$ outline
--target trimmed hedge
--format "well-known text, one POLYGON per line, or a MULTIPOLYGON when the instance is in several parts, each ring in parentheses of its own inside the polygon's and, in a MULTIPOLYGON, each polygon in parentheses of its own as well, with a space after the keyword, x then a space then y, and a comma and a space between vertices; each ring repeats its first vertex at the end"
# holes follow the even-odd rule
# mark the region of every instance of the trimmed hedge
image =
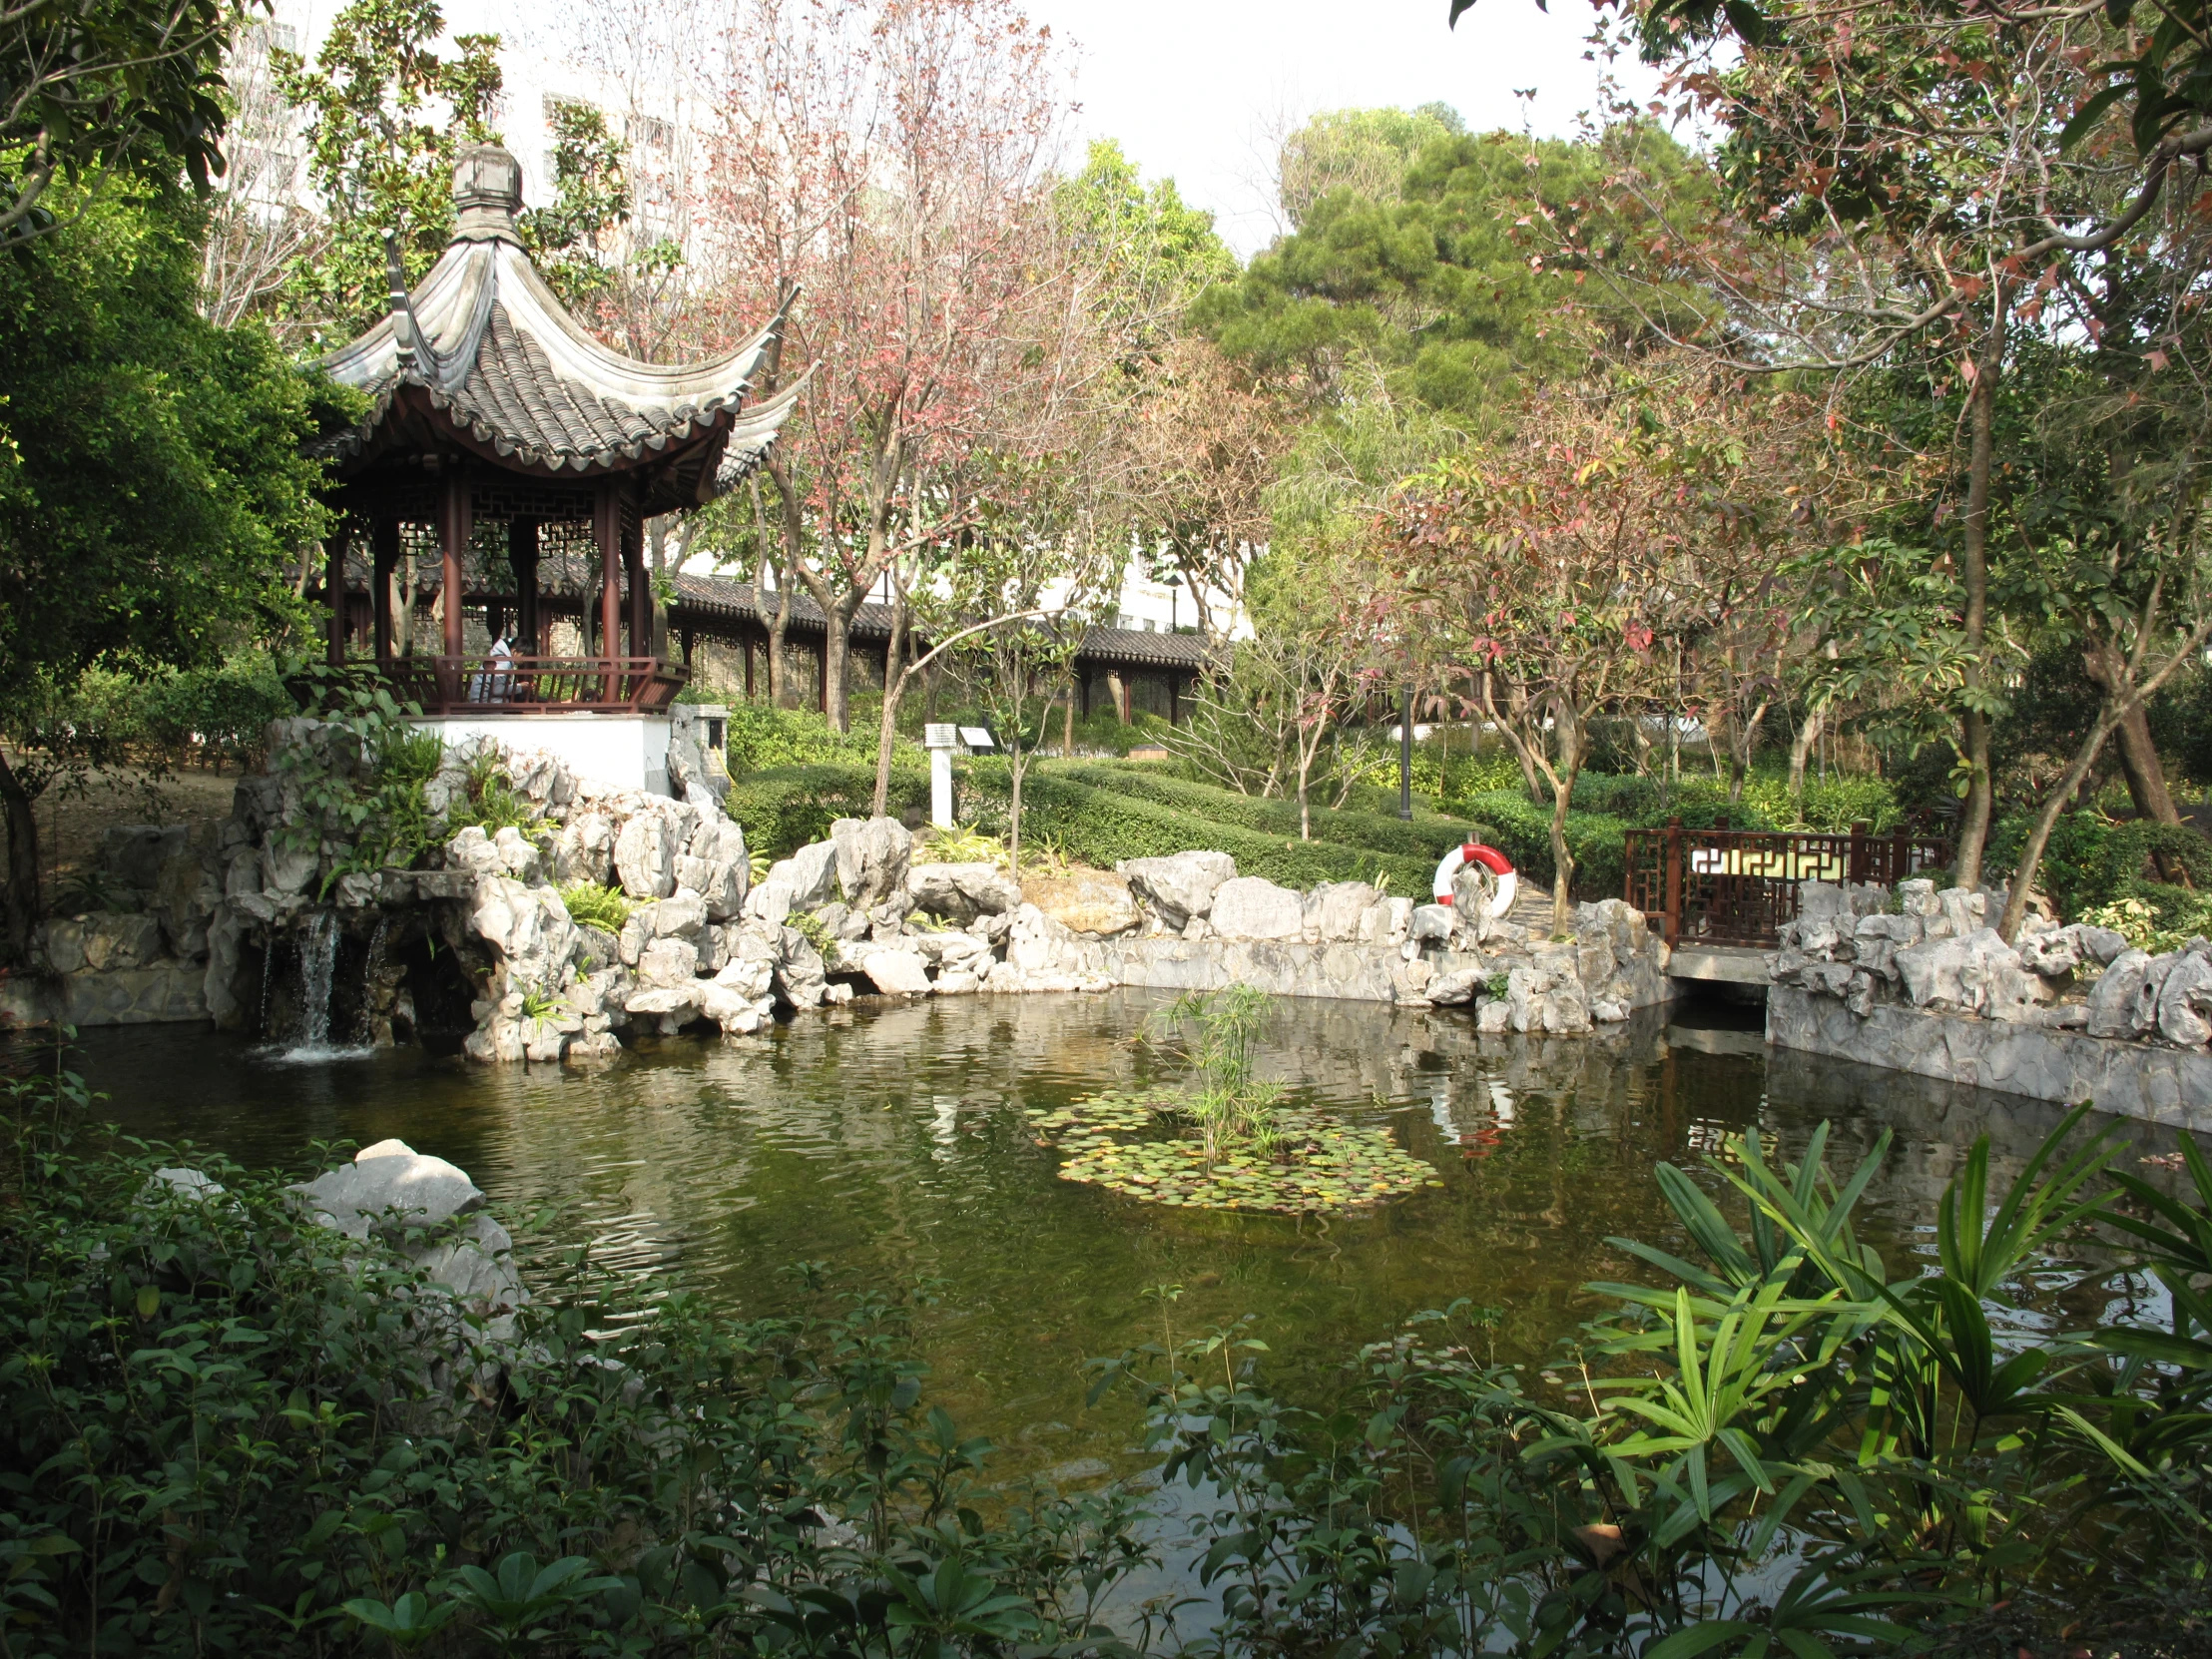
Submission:
MULTIPOLYGON (((1031 771, 1024 778, 1023 837, 1026 844, 1050 843, 1065 856, 1105 868, 1122 858, 1170 854, 1192 848, 1219 849, 1235 857, 1240 874, 1264 876, 1287 886, 1308 887, 1323 881, 1387 878, 1389 891, 1422 899, 1428 893, 1435 859, 1323 840, 1301 842, 1294 831, 1285 836, 1185 811, 1125 790, 1120 770, 1105 771, 1113 788, 1082 782, 1066 771, 1031 771)), ((962 795, 962 812, 991 833, 1002 833, 1006 827, 1009 788, 1003 763, 973 762, 962 795)))
MULTIPOLYGON (((1550 842, 1551 808, 1532 804, 1518 791, 1494 791, 1471 798, 1462 805, 1492 830, 1492 842, 1508 855, 1526 882, 1548 891, 1555 869, 1550 842)), ((1625 878, 1624 832, 1631 825, 1610 814, 1570 810, 1565 827, 1568 848, 1576 863, 1575 889, 1579 897, 1590 899, 1620 896, 1625 878)))
MULTIPOLYGON (((1057 771, 1056 775, 1087 786, 1130 795, 1195 816, 1277 836, 1296 837, 1300 827, 1296 799, 1264 799, 1194 782, 1140 765, 1117 766, 1093 764, 1057 771)), ((1463 818, 1417 809, 1412 823, 1379 813, 1315 807, 1311 814, 1316 838, 1392 855, 1424 858, 1431 864, 1466 839, 1471 825, 1463 818)))
MULTIPOLYGON (((867 818, 871 815, 875 777, 874 766, 825 763, 777 768, 754 773, 735 782, 725 800, 725 811, 744 828, 749 847, 781 858, 812 842, 828 838, 830 823, 839 818, 867 818)), ((893 765, 887 806, 892 817, 927 813, 929 789, 927 774, 893 765)))

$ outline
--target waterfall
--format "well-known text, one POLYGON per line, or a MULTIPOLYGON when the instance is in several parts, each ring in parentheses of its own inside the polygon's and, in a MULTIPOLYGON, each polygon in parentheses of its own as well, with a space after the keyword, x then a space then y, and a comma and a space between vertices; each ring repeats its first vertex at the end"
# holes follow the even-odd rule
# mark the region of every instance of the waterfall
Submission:
MULTIPOLYGON (((374 1054, 363 1033, 335 1046, 331 1040, 332 1001, 342 933, 336 911, 322 908, 312 913, 296 934, 300 999, 298 1019, 290 1045, 264 1051, 269 1058, 279 1063, 325 1061, 374 1054)), ((273 939, 270 955, 273 962, 277 948, 273 939)), ((267 1028, 265 980, 264 1032, 267 1028)), ((380 945, 383 931, 379 926, 376 940, 380 945)))
POLYGON ((339 936, 335 912, 320 908, 309 917, 301 942, 301 1018, 298 1047, 311 1050, 329 1046, 330 1004, 339 936))
POLYGON ((354 1045, 365 1048, 373 1042, 373 1032, 371 1008, 377 977, 383 966, 388 924, 388 919, 380 914, 373 928, 362 971, 362 989, 353 1036, 354 1045))

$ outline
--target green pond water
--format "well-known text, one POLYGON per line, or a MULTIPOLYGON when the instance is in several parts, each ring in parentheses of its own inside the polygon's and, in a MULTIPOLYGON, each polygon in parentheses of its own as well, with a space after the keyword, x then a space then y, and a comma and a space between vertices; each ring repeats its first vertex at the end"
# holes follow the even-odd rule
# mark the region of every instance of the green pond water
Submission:
MULTIPOLYGON (((1383 1209, 1331 1221, 1174 1210, 1057 1179, 1058 1154, 1037 1142, 1025 1112, 1177 1074, 1174 1060, 1138 1037, 1162 997, 1126 991, 1102 996, 979 997, 809 1014, 750 1039, 648 1041, 604 1070, 488 1068, 411 1049, 299 1063, 200 1032, 158 1028, 87 1033, 77 1062, 131 1132, 305 1170, 312 1141, 400 1139, 466 1169, 511 1221, 557 1205, 559 1219, 521 1241, 526 1260, 583 1241, 650 1291, 685 1284, 745 1317, 821 1305, 788 1266, 816 1262, 831 1290, 935 1283, 916 1329, 934 1399, 1003 1448, 998 1474, 1042 1472, 1067 1484, 1138 1469, 1127 1406, 1084 1407, 1084 1361, 1160 1335, 1159 1286, 1182 1287, 1171 1314, 1179 1335, 1255 1315, 1276 1391, 1312 1400, 1332 1387, 1341 1366, 1412 1313, 1463 1298, 1499 1310, 1498 1358, 1532 1363, 1601 1309, 1584 1282, 1648 1276, 1606 1238, 1625 1234, 1684 1248, 1651 1174, 1660 1159, 1691 1166, 1754 1124, 1794 1149, 1823 1117, 1834 1120, 1837 1159, 1855 1161, 1886 1127, 1897 1143, 1862 1212, 1895 1265, 1925 1247, 1940 1188, 1976 1135, 1992 1133, 2001 1177, 2060 1116, 2054 1109, 1823 1060, 1768 1054, 1744 1018, 1646 1015, 1615 1034, 1585 1038, 1478 1038, 1466 1013, 1286 999, 1273 1011, 1260 1066, 1300 1103, 1390 1134, 1443 1180, 1383 1209)), ((2108 1292, 2082 1287, 2020 1319, 2093 1322, 2108 1292)))

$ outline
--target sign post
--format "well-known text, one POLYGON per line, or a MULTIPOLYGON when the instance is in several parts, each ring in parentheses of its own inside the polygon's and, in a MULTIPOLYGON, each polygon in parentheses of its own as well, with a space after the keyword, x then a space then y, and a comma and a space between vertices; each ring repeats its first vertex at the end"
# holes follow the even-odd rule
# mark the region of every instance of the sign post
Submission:
POLYGON ((961 746, 957 728, 950 724, 931 723, 925 726, 924 746, 929 755, 931 790, 931 824, 947 830, 953 826, 952 758, 961 746))

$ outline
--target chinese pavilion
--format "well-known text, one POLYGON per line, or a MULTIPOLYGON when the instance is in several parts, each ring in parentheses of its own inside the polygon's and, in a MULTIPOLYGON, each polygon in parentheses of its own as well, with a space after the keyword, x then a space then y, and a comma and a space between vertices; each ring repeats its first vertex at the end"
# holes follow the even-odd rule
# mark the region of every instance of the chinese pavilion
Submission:
POLYGON ((769 450, 799 388, 753 403, 747 394, 774 360, 785 313, 734 352, 696 365, 656 366, 608 349, 572 319, 531 262, 518 236, 521 169, 501 147, 466 148, 455 165, 456 230, 447 251, 411 293, 393 256, 390 311, 362 336, 323 360, 325 372, 371 400, 359 424, 321 440, 340 523, 327 544, 330 662, 342 666, 350 629, 347 562, 366 565, 352 586, 367 588, 369 643, 396 692, 445 725, 510 716, 659 717, 675 698, 687 674, 654 655, 652 593, 642 562, 646 519, 706 504, 741 481, 769 450), (596 590, 582 620, 587 655, 547 656, 538 600, 541 551, 594 553, 596 590), (402 594, 414 592, 415 552, 426 539, 437 553, 442 632, 435 651, 394 650, 393 574, 405 565, 402 594), (486 619, 486 639, 511 631, 512 657, 470 653, 466 621, 472 602, 486 619), (365 531, 367 559, 353 544, 365 531))

